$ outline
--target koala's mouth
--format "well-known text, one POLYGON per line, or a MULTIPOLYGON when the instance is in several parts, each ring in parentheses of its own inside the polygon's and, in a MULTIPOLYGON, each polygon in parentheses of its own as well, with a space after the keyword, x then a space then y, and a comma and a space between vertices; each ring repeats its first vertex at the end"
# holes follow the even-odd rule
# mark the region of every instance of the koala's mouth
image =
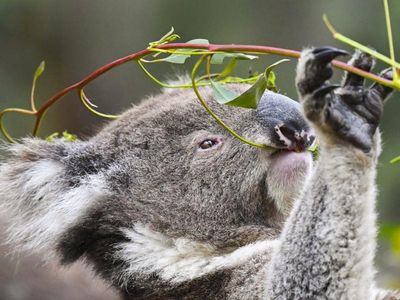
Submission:
POLYGON ((307 152, 308 150, 304 148, 299 147, 294 149, 282 148, 278 148, 272 152, 272 154, 273 156, 278 155, 281 153, 292 153, 292 152, 296 153, 300 153, 307 152))
POLYGON ((277 148, 270 152, 270 153, 269 157, 272 159, 278 159, 281 157, 291 156, 295 157, 302 156, 306 156, 310 153, 308 149, 302 148, 291 149, 285 148, 277 148), (300 154, 301 155, 296 155, 296 154, 300 154))
POLYGON ((312 164, 312 156, 311 152, 310 152, 305 149, 302 151, 298 151, 287 149, 278 149, 270 156, 272 160, 271 165, 272 169, 281 173, 287 173, 285 174, 291 173, 295 170, 304 170, 309 168, 312 164))

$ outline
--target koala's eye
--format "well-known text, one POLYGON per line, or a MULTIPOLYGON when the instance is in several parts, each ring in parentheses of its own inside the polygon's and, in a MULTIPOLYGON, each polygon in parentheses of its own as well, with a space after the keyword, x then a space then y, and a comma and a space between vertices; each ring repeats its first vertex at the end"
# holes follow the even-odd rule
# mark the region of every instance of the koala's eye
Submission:
POLYGON ((207 139, 203 141, 199 144, 199 148, 202 150, 206 150, 211 148, 214 147, 219 144, 219 141, 217 140, 207 139))

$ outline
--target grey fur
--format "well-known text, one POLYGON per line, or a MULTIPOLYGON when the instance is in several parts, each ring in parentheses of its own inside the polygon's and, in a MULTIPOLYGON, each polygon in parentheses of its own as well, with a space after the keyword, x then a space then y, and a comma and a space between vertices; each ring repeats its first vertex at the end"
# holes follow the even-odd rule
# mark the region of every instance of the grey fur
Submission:
MULTIPOLYGON (((316 92, 329 76, 329 60, 315 67, 319 61, 311 50, 305 50, 299 63, 297 81, 304 113, 312 123, 312 130, 301 114, 299 104, 281 95, 266 92, 257 111, 216 105, 212 100, 210 88, 203 88, 202 93, 217 114, 246 138, 286 151, 268 151, 251 147, 233 138, 206 113, 190 90, 173 91, 149 98, 140 105, 129 110, 118 120, 111 123, 89 141, 49 143, 35 139, 25 139, 22 144, 10 148, 10 158, 0 168, 0 197, 3 209, 10 215, 10 240, 31 251, 49 251, 65 265, 84 258, 98 274, 120 290, 124 299, 384 299, 390 293, 374 288, 375 218, 374 205, 376 160, 379 153, 379 135, 375 133, 380 115, 362 111, 363 103, 345 110, 341 101, 346 93, 346 86, 336 93, 316 92), (367 130, 336 130, 337 119, 324 117, 330 108, 342 113, 342 122, 354 121, 367 122, 367 130), (303 150, 313 142, 315 129, 321 142, 321 159, 312 167, 311 156, 303 150), (210 149, 202 149, 198 146, 206 139, 218 143, 210 149), (46 175, 45 168, 51 168, 51 176, 46 175), (288 151, 293 149, 304 151, 298 154, 288 151), (330 99, 338 99, 332 107, 330 99)), ((378 85, 379 97, 366 96, 380 110, 379 100, 386 97, 387 92, 378 85)), ((362 88, 359 93, 350 93, 355 100, 365 94, 362 88)), ((244 87, 233 84, 232 88, 243 91, 244 87)))
MULTIPOLYGON (((43 265, 41 255, 23 255, 19 252, 16 258, 11 255, 5 255, 15 252, 10 248, 5 245, 0 245, 0 299, 5 300, 76 300, 115 300, 120 298, 116 292, 99 280, 94 280, 93 275, 83 264, 77 263, 67 269, 60 267, 57 261, 43 265)), ((6 216, 0 214, 0 241, 4 241, 3 222, 6 216)))

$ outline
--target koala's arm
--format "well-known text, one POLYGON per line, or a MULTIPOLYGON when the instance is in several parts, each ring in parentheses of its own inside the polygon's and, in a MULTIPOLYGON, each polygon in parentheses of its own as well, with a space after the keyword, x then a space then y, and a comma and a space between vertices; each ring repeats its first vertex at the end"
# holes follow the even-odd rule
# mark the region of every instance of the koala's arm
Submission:
MULTIPOLYGON (((335 90, 327 82, 332 73, 329 62, 336 56, 344 53, 336 49, 328 48, 319 48, 304 51, 298 65, 297 84, 305 116, 312 123, 320 138, 320 157, 301 198, 296 203, 281 236, 281 246, 273 256, 269 269, 267 287, 267 299, 399 299, 394 294, 390 297, 389 293, 375 288, 374 283, 375 270, 373 264, 376 245, 375 182, 377 158, 380 151, 379 135, 377 128, 382 112, 382 101, 390 93, 389 89, 376 85, 369 89, 364 89, 362 77, 347 74, 342 86, 335 90)), ((356 53, 351 62, 355 66, 368 70, 372 67, 372 59, 364 54, 356 53)), ((390 76, 387 71, 384 76, 390 76)))

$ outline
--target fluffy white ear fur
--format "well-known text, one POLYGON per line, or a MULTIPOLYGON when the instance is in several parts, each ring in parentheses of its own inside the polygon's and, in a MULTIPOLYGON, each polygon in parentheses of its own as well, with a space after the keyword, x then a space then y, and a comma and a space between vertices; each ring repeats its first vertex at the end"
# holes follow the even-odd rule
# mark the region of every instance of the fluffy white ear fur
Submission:
POLYGON ((18 244, 20 250, 28 250, 32 252, 46 251, 46 257, 53 256, 55 245, 60 235, 75 222, 76 222, 94 200, 102 197, 106 194, 104 180, 100 175, 88 176, 86 180, 82 185, 70 187, 64 178, 64 167, 61 163, 51 159, 43 158, 43 152, 40 157, 32 157, 33 153, 27 153, 28 149, 21 145, 12 146, 10 152, 15 155, 6 163, 0 165, 0 210, 6 215, 9 222, 8 231, 8 242, 18 244))

